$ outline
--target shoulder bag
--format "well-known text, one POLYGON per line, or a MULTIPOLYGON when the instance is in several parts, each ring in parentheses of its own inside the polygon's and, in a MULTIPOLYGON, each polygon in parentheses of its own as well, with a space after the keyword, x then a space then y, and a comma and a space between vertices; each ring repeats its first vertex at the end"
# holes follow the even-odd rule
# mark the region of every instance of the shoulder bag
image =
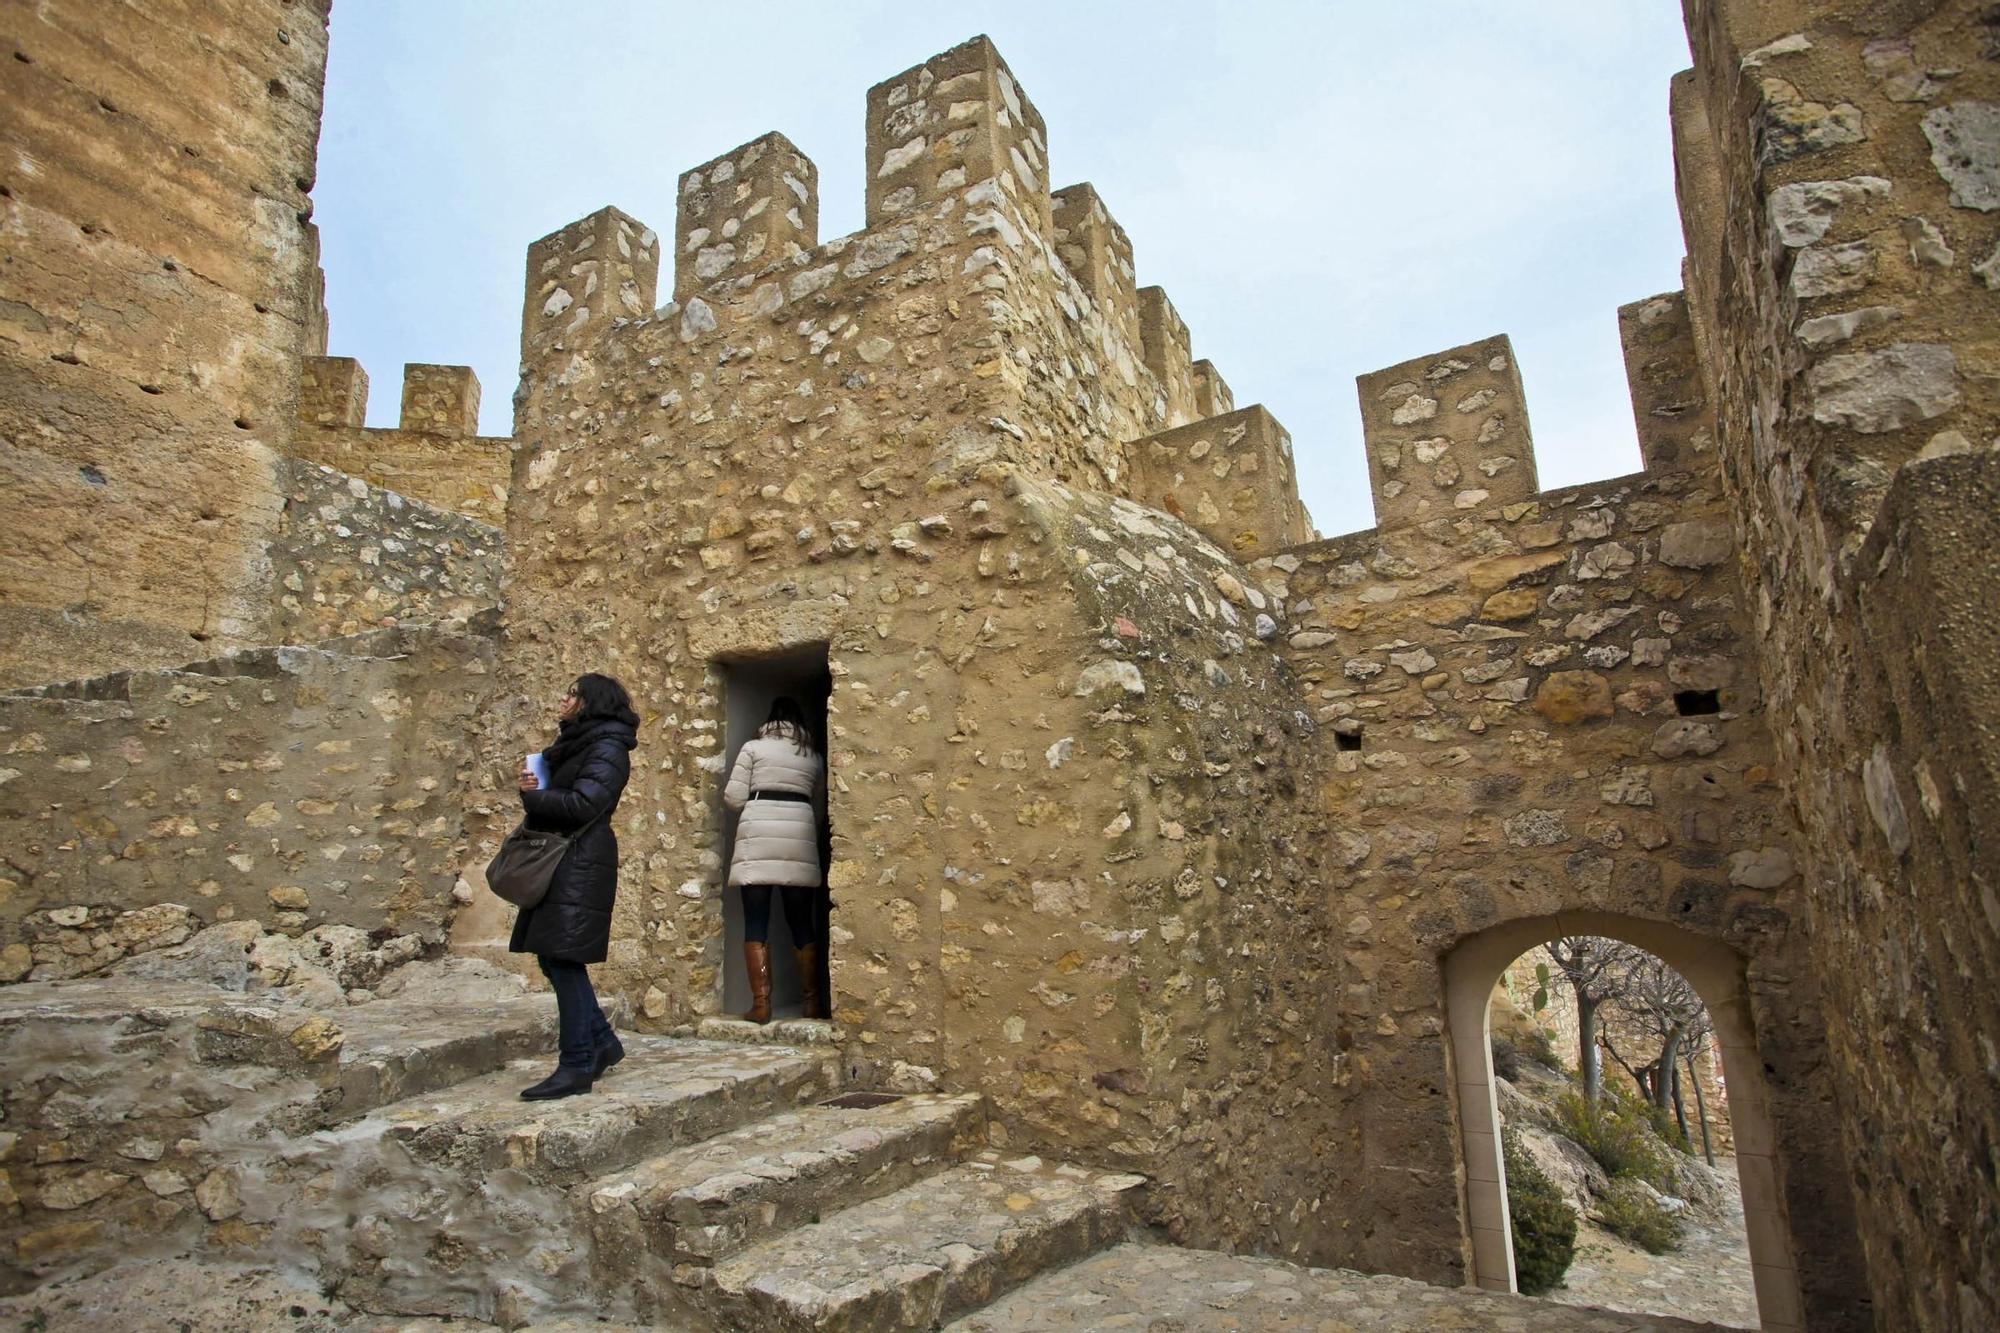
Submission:
POLYGON ((609 809, 569 835, 528 829, 525 818, 507 837, 485 871, 489 887, 497 896, 523 910, 537 906, 546 894, 554 874, 573 843, 608 814, 609 809))

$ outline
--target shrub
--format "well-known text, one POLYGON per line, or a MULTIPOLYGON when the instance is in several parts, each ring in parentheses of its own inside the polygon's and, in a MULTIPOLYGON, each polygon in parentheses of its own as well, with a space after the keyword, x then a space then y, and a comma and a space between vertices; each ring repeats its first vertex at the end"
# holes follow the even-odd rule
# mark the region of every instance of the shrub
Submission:
POLYGON ((1558 1073, 1563 1072, 1562 1062, 1556 1054, 1550 1037, 1545 1029, 1534 1027, 1512 1033, 1495 1032, 1491 1039, 1493 1067, 1495 1074, 1512 1082, 1518 1082, 1523 1060, 1531 1061, 1558 1073))
POLYGON ((1518 1080, 1520 1069, 1520 1051, 1510 1037, 1495 1033, 1491 1040, 1491 1051, 1493 1071, 1498 1077, 1514 1082, 1518 1080))
POLYGON ((1582 1147, 1610 1176, 1642 1179, 1663 1186, 1671 1179, 1671 1165, 1646 1109, 1634 1099, 1607 1088, 1594 1106, 1577 1091, 1564 1092, 1555 1103, 1555 1119, 1558 1130, 1582 1147))
POLYGON ((1656 1196, 1637 1180, 1626 1179, 1614 1181, 1596 1209, 1595 1217, 1607 1230, 1640 1246, 1648 1252, 1657 1255, 1678 1248, 1681 1240, 1681 1225, 1678 1218, 1661 1205, 1656 1196))
POLYGON ((1538 1027, 1534 1031, 1524 1053, 1532 1060, 1557 1073, 1565 1073, 1565 1066, 1556 1051, 1548 1030, 1538 1027))
POLYGON ((1515 1132, 1508 1131, 1503 1134, 1503 1151, 1514 1252, 1516 1282, 1522 1294, 1541 1295, 1559 1286, 1573 1258, 1577 1228, 1577 1214, 1554 1183, 1521 1146, 1515 1132))

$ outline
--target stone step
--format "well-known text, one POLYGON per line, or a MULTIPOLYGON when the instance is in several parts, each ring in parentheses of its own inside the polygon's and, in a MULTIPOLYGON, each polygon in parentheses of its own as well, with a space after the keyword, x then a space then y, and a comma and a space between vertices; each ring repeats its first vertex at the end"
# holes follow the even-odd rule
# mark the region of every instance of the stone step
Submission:
MULTIPOLYGON (((170 1049, 189 1066, 215 1073, 220 1096, 239 1091, 266 1112, 260 1123, 287 1133, 306 1133, 406 1097, 440 1089, 493 1071, 511 1061, 554 1049, 556 1017, 553 995, 504 991, 486 984, 470 1003, 441 1002, 433 988, 353 1005, 309 1006, 280 991, 242 992, 200 983, 127 976, 23 984, 0 990, 0 1069, 10 1080, 38 1077, 45 1067, 73 1076, 84 1059, 113 1074, 122 1066, 140 1074, 170 1049), (224 1073, 252 1067, 260 1074, 224 1073)), ((623 1007, 608 1005, 615 1024, 623 1007)))
POLYGON ((653 1297, 667 1281, 699 1286, 699 1271, 744 1246, 904 1188, 959 1161, 984 1138, 984 1099, 977 1094, 892 1096, 857 1094, 787 1111, 597 1179, 577 1191, 578 1213, 590 1230, 598 1283, 608 1293, 627 1295, 642 1313, 653 1313, 653 1297))
MULTIPOLYGON (((548 1056, 552 1064, 556 1040, 556 1007, 552 994, 527 994, 468 1005, 440 1004, 426 998, 389 998, 302 1017, 295 1012, 241 1005, 210 1009, 198 1020, 197 1049, 211 1063, 264 1064, 282 1061, 298 1067, 320 1086, 317 1095, 275 1109, 268 1123, 286 1133, 303 1134, 360 1116, 391 1103, 445 1089, 494 1072, 517 1060, 548 1056)), ((616 1006, 606 1006, 615 1025, 621 1019, 616 1006)))
POLYGON ((703 1019, 697 1026, 696 1035, 702 1039, 760 1044, 776 1044, 797 1046, 816 1045, 830 1045, 834 1043, 833 1027, 829 1021, 800 1018, 776 1018, 766 1024, 756 1024, 741 1019, 717 1016, 703 1019))
POLYGON ((831 1095, 838 1070, 829 1053, 626 1035, 627 1059, 587 1094, 551 1102, 524 1102, 517 1093, 553 1068, 552 1056, 516 1061, 496 1073, 385 1105, 358 1119, 295 1141, 285 1160, 260 1179, 242 1181, 242 1221, 257 1231, 259 1250, 323 1255, 319 1277, 363 1308, 395 1313, 481 1318, 583 1314, 600 1308, 591 1288, 588 1238, 576 1222, 572 1194, 578 1185, 605 1173, 739 1127, 754 1118, 831 1095))
POLYGON ((1278 1260, 1127 1242, 1025 1285, 951 1325, 946 1333, 1078 1333, 1106 1329, 1192 1330, 1365 1329, 1375 1333, 1487 1333, 1494 1329, 1538 1333, 1725 1333, 1720 1326, 1667 1317, 1571 1306, 1523 1296, 1427 1285, 1410 1279, 1303 1267, 1278 1260))
POLYGON ((720 1328, 836 1331, 933 1329, 947 1319, 985 1305, 1016 1286, 1123 1239, 1131 1222, 1127 1197, 1144 1179, 1027 1158, 1008 1159, 989 1151, 962 1165, 739 1252, 710 1268, 695 1270, 700 1284, 690 1294, 720 1328))
POLYGON ((700 1041, 627 1036, 627 1058, 586 1094, 551 1102, 526 1102, 517 1093, 554 1069, 553 1053, 513 1062, 496 1072, 377 1108, 345 1134, 348 1141, 371 1132, 402 1147, 412 1158, 464 1171, 505 1170, 555 1184, 570 1186, 596 1173, 717 1134, 803 1098, 830 1095, 832 1075, 824 1058, 788 1047, 750 1047, 700 1041))

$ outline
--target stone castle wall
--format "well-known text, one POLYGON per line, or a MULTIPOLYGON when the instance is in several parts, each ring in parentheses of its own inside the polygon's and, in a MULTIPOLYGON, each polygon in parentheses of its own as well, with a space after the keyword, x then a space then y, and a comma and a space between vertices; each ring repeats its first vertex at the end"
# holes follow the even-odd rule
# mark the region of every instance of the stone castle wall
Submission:
POLYGON ((400 423, 393 430, 365 427, 369 377, 351 358, 307 357, 302 370, 297 429, 287 452, 428 504, 496 525, 503 521, 511 463, 509 438, 478 436, 480 384, 467 367, 411 364, 405 367, 400 423))
POLYGON ((1883 1327, 1972 1328, 2000 1323, 2000 1195, 1989 1160, 2000 1133, 2000 1091, 1988 1034, 2000 1027, 2000 994, 1990 982, 2000 958, 1999 866, 1991 836, 1999 759, 1992 589, 2000 584, 1993 530, 2000 383, 1990 337, 2000 186, 2000 78, 1992 13, 1973 3, 1770 5, 1689 1, 1685 6, 1697 67, 1674 83, 1675 138, 1691 304, 1718 410, 1724 481, 1741 530, 1761 669, 1790 800, 1802 825, 1813 968, 1822 983, 1830 1067, 1878 1321, 1883 1327))
MULTIPOLYGON (((1641 412, 1641 442, 1670 419, 1684 465, 1551 492, 1486 491, 1535 467, 1506 341, 1498 338, 1361 377, 1360 390, 1383 527, 1294 548, 1250 567, 1269 599, 1289 610, 1283 644, 1320 724, 1339 739, 1325 793, 1336 853, 1327 902, 1356 974, 1340 1000, 1339 1029, 1375 1074, 1360 1113, 1368 1217, 1385 1219, 1356 1256, 1363 1266, 1459 1277, 1457 1119, 1469 1110, 1453 1103, 1436 960, 1466 938, 1511 920, 1587 909, 1677 927, 1725 944, 1744 960, 1760 1060, 1774 1089, 1780 1142, 1758 1147, 1789 1205, 1771 1230, 1835 1252, 1850 1212, 1832 1150, 1811 1128, 1826 1090, 1811 1032, 1817 1000, 1804 955, 1796 832, 1779 779, 1711 431, 1682 427, 1708 415, 1699 395, 1668 419, 1641 412), (1490 472, 1448 441, 1426 459, 1412 433, 1437 430, 1438 408, 1466 419, 1460 433, 1514 460, 1490 472), (1465 475, 1430 476, 1450 461, 1465 475)), ((1634 304, 1623 321, 1635 380, 1661 384, 1694 366, 1692 335, 1678 294, 1634 304)), ((1844 1299, 1836 1272, 1803 1273, 1809 1307, 1831 1311, 1844 1299)))
POLYGON ((88 974, 129 954, 179 942, 193 929, 224 921, 255 921, 293 934, 326 924, 440 939, 464 853, 461 800, 481 698, 476 689, 496 657, 492 635, 461 628, 386 630, 316 646, 256 649, 167 671, 138 671, 0 696, 0 837, 7 849, 0 890, 0 980, 40 980, 88 974))
POLYGON ((663 1029, 714 1014, 721 999, 725 692, 733 665, 822 650, 829 665, 835 1038, 858 1080, 987 1092, 997 1143, 1144 1171, 1155 1221, 1176 1238, 1454 1282, 1496 1273, 1470 1218, 1499 1180, 1475 1176, 1472 1050, 1446 1007, 1445 971, 1480 943, 1572 914, 1701 942, 1732 1002, 1730 1070, 1765 1319, 1774 1327, 1975 1327, 1994 1322, 1993 1088, 1995 739, 1993 353, 1983 340, 2000 176, 1992 24, 1975 6, 1687 2, 1698 67, 1673 88, 1689 289, 1620 311, 1646 472, 1543 493, 1511 346, 1494 337, 1361 377, 1376 529, 1314 540, 1283 427, 1233 396, 1090 186, 1051 190, 1048 131, 990 43, 977 38, 870 90, 865 229, 821 244, 813 164, 774 133, 687 172, 669 235, 607 208, 529 248, 517 442, 476 436, 477 385, 463 368, 410 366, 397 430, 363 428, 365 375, 322 351, 305 208, 324 44, 323 7, 242 1, 108 26, 61 2, 4 19, 27 73, 3 94, 7 128, 53 166, 3 196, 24 259, 0 279, 6 515, 54 538, 0 556, 1 682, 124 668, 118 675, 0 698, 0 815, 11 827, 0 905, 6 975, 72 976, 222 919, 442 934, 456 874, 512 824, 517 757, 546 743, 559 684, 585 669, 624 675, 647 721, 619 826, 623 883, 605 981, 663 1029), (507 510, 505 638, 405 629, 161 671, 189 650, 459 616, 496 602, 499 504, 507 510), (229 112, 192 124, 169 85, 229 112), (201 166, 159 173, 162 144, 201 166))
MULTIPOLYGON (((1124 335, 1138 319, 1107 318, 1050 248, 1047 187, 1015 168, 996 180, 991 135, 1034 118, 984 41, 939 57, 870 94, 902 112, 872 143, 871 180, 921 149, 924 175, 883 194, 866 232, 823 244, 794 222, 761 267, 686 285, 710 238, 749 234, 738 213, 716 214, 713 162, 683 178, 679 301, 652 315, 658 232, 608 209, 531 248, 520 450, 510 501, 507 699, 487 781, 500 827, 512 754, 543 742, 551 683, 590 668, 624 674, 648 720, 619 828, 626 870, 608 976, 669 1025, 716 1011, 722 958, 721 692, 729 663, 823 643, 830 662, 835 1015, 850 1066, 895 1086, 940 1081, 989 1093, 1003 1141, 1150 1165, 1163 1223, 1192 1238, 1313 1248, 1312 1200, 1333 1197, 1341 1175, 1339 1055, 1317 1035, 1339 963, 1313 928, 1315 732, 1282 665, 1262 644, 1238 564, 1189 527, 1116 494, 1129 469, 1121 442, 1173 425, 1164 394, 1124 335), (1273 1123, 1310 1149, 1285 1157, 1258 1150, 1273 1123), (1255 836, 1284 809, 1286 836, 1255 836), (1084 371, 1118 365, 1101 385, 1084 371)), ((795 200, 812 175, 774 135, 725 157, 734 208, 755 218, 795 200)))
POLYGON ((323 342, 310 204, 327 38, 324 0, 219 0, 215 4, 121 5, 114 17, 87 0, 8 6, 0 26, 10 57, 0 95, 0 141, 8 161, 0 203, 9 244, 0 273, 0 530, 16 535, 0 551, 0 684, 24 684, 140 665, 162 665, 267 638, 272 605, 262 557, 284 504, 276 460, 292 430, 298 358, 323 342))

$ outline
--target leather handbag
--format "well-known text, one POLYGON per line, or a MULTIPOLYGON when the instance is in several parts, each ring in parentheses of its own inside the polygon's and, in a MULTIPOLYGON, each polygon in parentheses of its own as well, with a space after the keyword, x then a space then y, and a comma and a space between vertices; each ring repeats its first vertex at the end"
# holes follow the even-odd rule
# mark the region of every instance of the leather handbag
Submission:
POLYGON ((601 814, 570 835, 528 829, 524 821, 509 834, 486 868, 488 886, 497 896, 523 910, 536 907, 545 896, 555 873, 573 843, 601 819, 601 814))

